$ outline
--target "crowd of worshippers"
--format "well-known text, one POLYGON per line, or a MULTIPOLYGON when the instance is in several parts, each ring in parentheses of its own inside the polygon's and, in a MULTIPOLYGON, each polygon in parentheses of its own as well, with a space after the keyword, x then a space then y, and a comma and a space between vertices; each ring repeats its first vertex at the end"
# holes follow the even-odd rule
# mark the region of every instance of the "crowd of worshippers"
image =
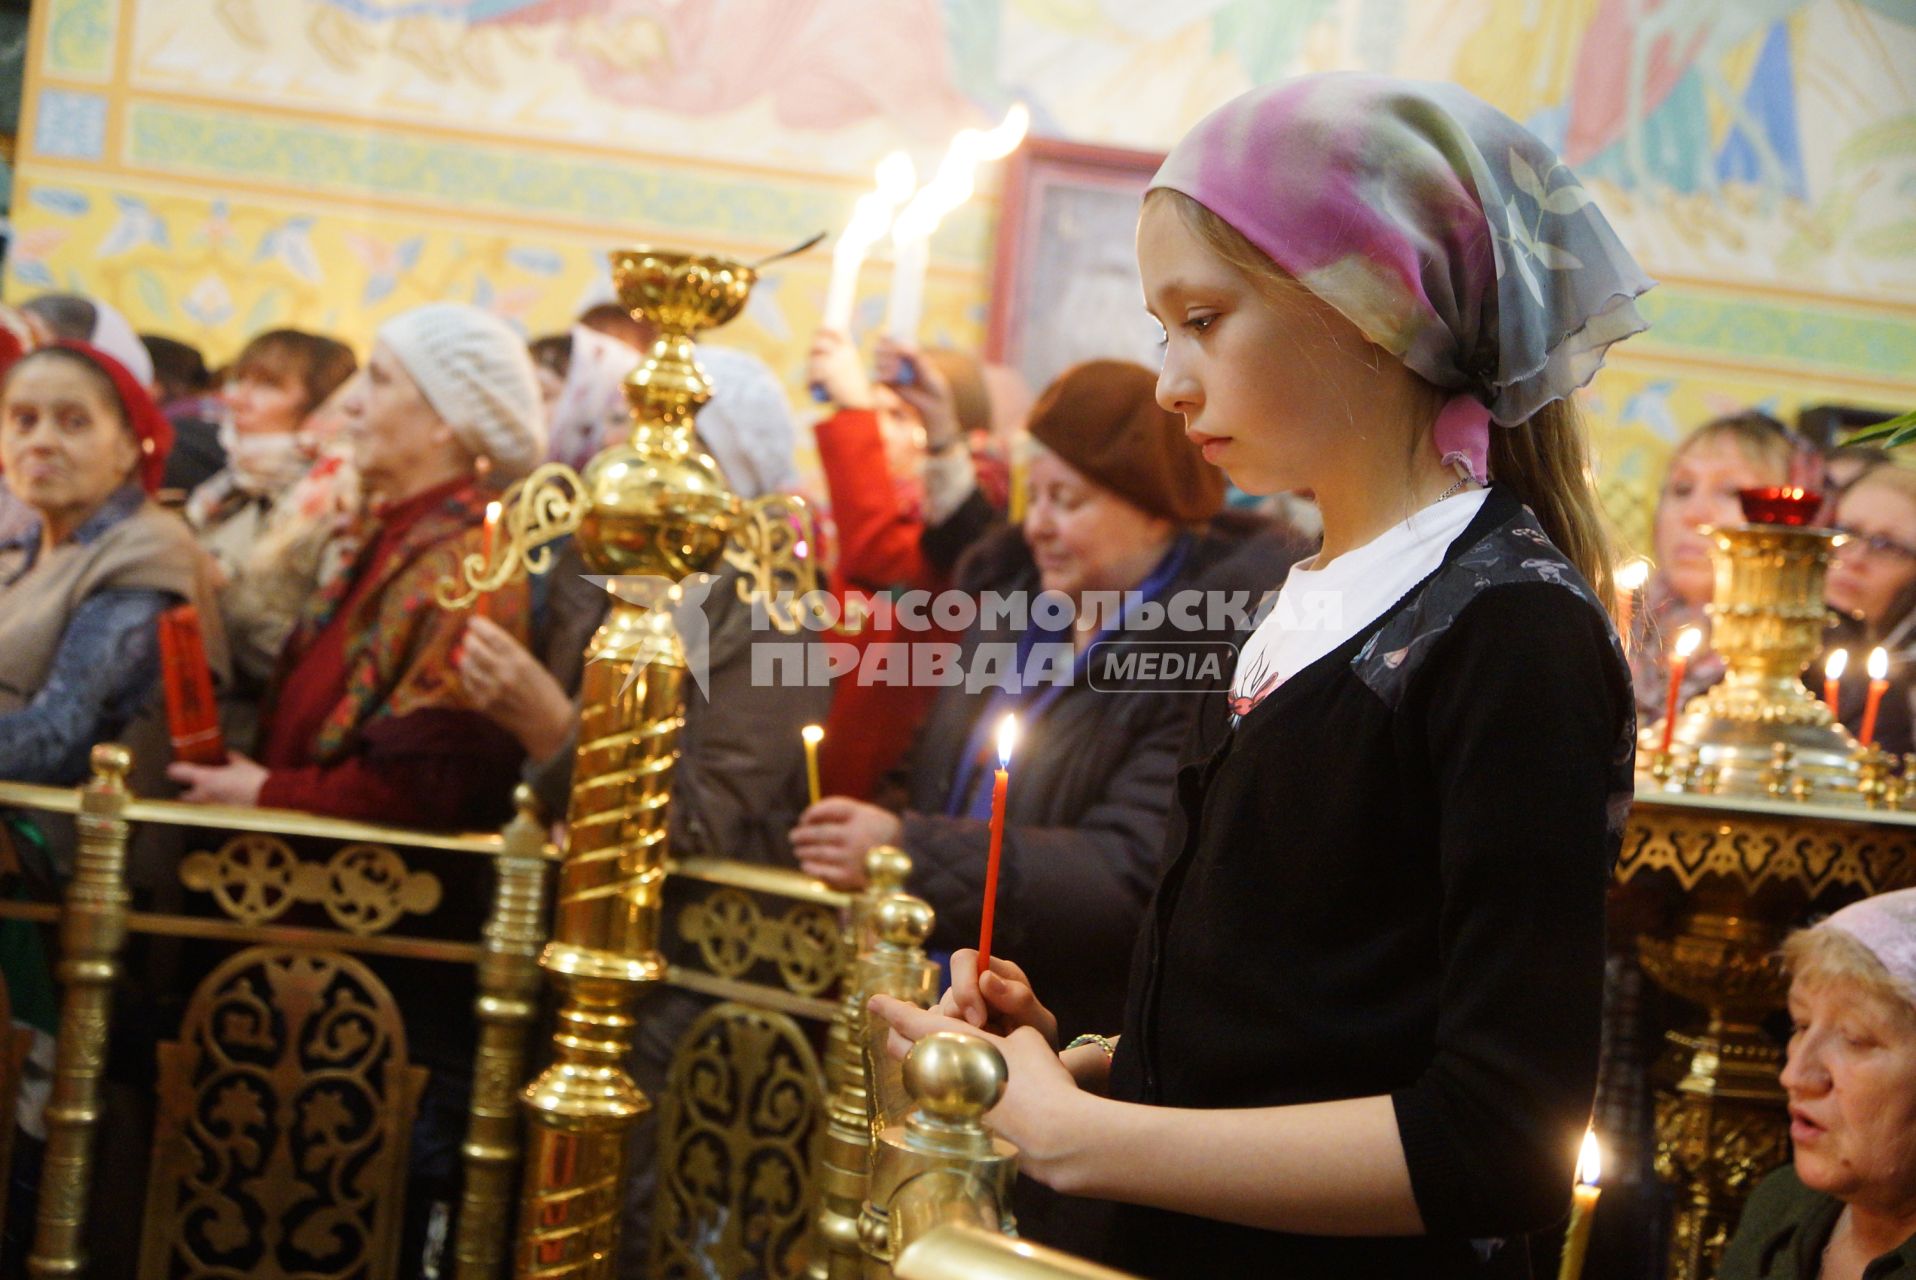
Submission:
MULTIPOLYGON (((623 382, 657 336, 615 305, 588 310, 568 333, 527 341, 501 320, 466 304, 422 305, 382 324, 368 350, 290 327, 259 334, 215 374, 188 344, 139 334, 102 300, 49 295, 0 314, 0 779, 65 786, 85 781, 92 744, 119 739, 134 748, 139 793, 456 831, 497 826, 519 781, 532 782, 551 821, 565 817, 584 654, 611 601, 567 542, 549 572, 507 583, 480 613, 442 607, 434 594, 480 546, 486 504, 547 459, 580 466, 631 430, 623 382), (219 700, 224 763, 173 761, 162 698, 161 615, 195 605, 219 700)), ((1126 953, 1158 878, 1177 765, 1198 701, 1189 690, 1070 681, 1001 688, 842 679, 833 684, 755 679, 751 642, 765 638, 728 568, 700 601, 709 627, 708 674, 689 693, 669 816, 672 850, 797 866, 840 889, 861 888, 869 850, 896 843, 913 859, 912 888, 936 909, 935 949, 948 952, 977 938, 986 864, 993 730, 1006 712, 1022 718, 1018 785, 1008 797, 995 935, 1056 1013, 1060 1040, 1122 1021, 1126 953), (808 804, 801 727, 821 723, 823 800, 808 804)), ((917 591, 1103 593, 1272 592, 1313 543, 1310 507, 1294 499, 1243 501, 1191 448, 1144 366, 1099 360, 1070 369, 1033 397, 1012 373, 956 352, 880 343, 870 364, 843 333, 819 332, 805 374, 826 407, 811 425, 822 476, 828 590, 869 602, 917 591), (1010 440, 1027 436, 1022 513, 1012 520, 1010 440)), ((1737 492, 1799 476, 1809 438, 1754 409, 1701 425, 1677 446, 1657 500, 1651 576, 1626 638, 1643 725, 1662 716, 1669 636, 1688 623, 1706 628, 1714 578, 1702 527, 1741 520, 1737 492)), ((1886 647, 1898 695, 1885 701, 1876 737, 1893 752, 1916 749, 1916 473, 1878 452, 1840 448, 1819 457, 1846 541, 1829 576, 1833 647, 1886 647)), ((802 489, 797 418, 782 383, 750 354, 701 344, 714 395, 695 420, 697 439, 741 498, 802 489)), ((1800 1036, 1857 1016, 1823 1006, 1834 973, 1871 999, 1899 992, 1824 933, 1797 949, 1800 1036)), ((895 614, 833 640, 1030 647, 1031 628, 983 615, 966 629, 903 630, 895 614)), ((0 870, 55 886, 71 866, 28 813, 0 811, 0 870)), ((1603 1106, 1628 1107, 1631 1088, 1608 1083, 1642 1012, 1613 998, 1603 1106)), ((1030 1234, 1074 1245, 1071 1215, 1028 1186, 1020 1213, 1030 1234)), ((1065 638, 1081 658, 1117 619, 1081 607, 1065 638)), ((1686 699, 1723 675, 1706 642, 1685 675, 1686 699)), ((1838 711, 1855 730, 1866 678, 1854 663, 1838 711)), ((1916 1040, 1906 1006, 1878 1009, 1884 1036, 1916 1040)), ((1626 996, 1642 981, 1619 957, 1609 979, 1626 996)), ((1851 1121, 1834 1109, 1802 1121, 1833 1133, 1851 1121)), ((1773 1196, 1757 1200, 1767 1223, 1795 1212, 1773 1196)), ((1889 946, 1898 984, 1911 962, 1889 946)))

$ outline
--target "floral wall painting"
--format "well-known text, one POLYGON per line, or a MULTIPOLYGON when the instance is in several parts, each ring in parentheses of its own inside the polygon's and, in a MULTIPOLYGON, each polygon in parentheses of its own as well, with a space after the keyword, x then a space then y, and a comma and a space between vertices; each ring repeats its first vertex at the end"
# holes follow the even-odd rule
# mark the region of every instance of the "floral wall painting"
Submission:
MULTIPOLYGON (((19 146, 9 297, 60 287, 100 292, 144 327, 198 341, 218 360, 267 324, 325 327, 362 344, 386 314, 434 296, 482 301, 532 333, 559 329, 583 302, 605 295, 604 250, 642 240, 758 255, 843 223, 879 157, 902 146, 928 171, 956 128, 993 124, 1014 101, 1031 107, 1034 135, 1077 147, 1160 154, 1206 112, 1246 88, 1300 72, 1353 67, 1463 83, 1556 144, 1660 286, 1644 299, 1654 329, 1621 349, 1585 399, 1626 534, 1675 437, 1719 406, 1830 401, 1900 408, 1916 401, 1916 6, 1893 0, 992 0, 35 0, 19 146)), ((1093 349, 1153 359, 1101 318, 1136 311, 1124 274, 1128 189, 1069 181, 1041 202, 1004 203, 1006 172, 985 171, 979 194, 934 237, 924 339, 978 348, 989 338, 1040 378, 1093 349), (1002 235, 1076 236, 1072 267, 1007 312, 1002 235)), ((802 358, 826 290, 826 254, 786 262, 723 340, 756 351, 787 376, 803 413, 802 358)), ((867 264, 855 322, 869 336, 881 314, 889 264, 882 251, 867 264)))

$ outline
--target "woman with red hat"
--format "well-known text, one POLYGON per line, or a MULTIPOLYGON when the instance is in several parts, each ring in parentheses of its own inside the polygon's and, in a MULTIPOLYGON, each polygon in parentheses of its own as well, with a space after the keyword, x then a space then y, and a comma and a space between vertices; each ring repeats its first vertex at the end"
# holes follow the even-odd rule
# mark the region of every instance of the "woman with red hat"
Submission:
POLYGON ((0 779, 66 785, 84 779, 91 745, 121 732, 147 704, 160 677, 156 618, 181 601, 208 605, 209 565, 184 523, 154 503, 173 433, 146 391, 118 361, 83 342, 62 342, 27 353, 7 372, 0 397, 0 463, 9 489, 35 516, 23 533, 0 543, 0 779))

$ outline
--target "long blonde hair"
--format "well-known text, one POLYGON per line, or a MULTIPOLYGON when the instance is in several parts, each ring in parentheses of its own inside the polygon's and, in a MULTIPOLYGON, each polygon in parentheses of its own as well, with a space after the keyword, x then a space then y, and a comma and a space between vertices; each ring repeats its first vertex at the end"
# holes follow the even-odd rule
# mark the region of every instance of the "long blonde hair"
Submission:
MULTIPOLYGON (((1491 475, 1534 511, 1543 529, 1604 602, 1612 598, 1613 543, 1596 493, 1587 436, 1579 410, 1566 398, 1546 404, 1522 424, 1506 428, 1493 427, 1489 457, 1491 475)), ((1195 199, 1167 188, 1156 188, 1147 193, 1145 207, 1159 201, 1171 203, 1186 226, 1205 247, 1267 294, 1292 293, 1305 287, 1223 219, 1195 199)), ((1450 393, 1428 383, 1429 414, 1418 430, 1419 443, 1450 393)))

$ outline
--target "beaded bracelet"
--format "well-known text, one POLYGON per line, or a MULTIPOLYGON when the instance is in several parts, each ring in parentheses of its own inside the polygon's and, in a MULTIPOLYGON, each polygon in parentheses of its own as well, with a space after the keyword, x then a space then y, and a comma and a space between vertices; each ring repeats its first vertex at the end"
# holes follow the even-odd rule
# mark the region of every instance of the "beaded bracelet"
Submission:
POLYGON ((1115 1057, 1115 1046, 1112 1040, 1103 1035, 1092 1033, 1086 1033, 1076 1037, 1065 1046, 1064 1052, 1068 1052, 1081 1046, 1094 1044, 1101 1048, 1109 1057, 1115 1057))

